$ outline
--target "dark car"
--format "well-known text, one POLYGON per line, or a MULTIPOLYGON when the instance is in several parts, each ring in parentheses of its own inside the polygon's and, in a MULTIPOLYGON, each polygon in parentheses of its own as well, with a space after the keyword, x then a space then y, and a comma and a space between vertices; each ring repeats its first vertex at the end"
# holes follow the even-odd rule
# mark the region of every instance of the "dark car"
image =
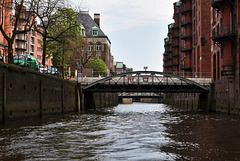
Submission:
POLYGON ((0 56, 0 61, 3 62, 3 58, 4 57, 0 56))

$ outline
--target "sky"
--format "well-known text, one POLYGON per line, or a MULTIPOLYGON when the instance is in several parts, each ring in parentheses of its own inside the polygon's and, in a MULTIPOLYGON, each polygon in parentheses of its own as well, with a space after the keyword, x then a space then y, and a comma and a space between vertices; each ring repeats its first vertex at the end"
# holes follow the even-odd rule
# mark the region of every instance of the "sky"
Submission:
POLYGON ((93 19, 94 13, 100 13, 100 27, 106 35, 107 35, 111 42, 111 52, 114 57, 114 61, 123 62, 127 67, 131 68, 135 71, 144 70, 144 66, 147 66, 149 71, 162 71, 163 69, 164 38, 168 37, 167 36, 168 30, 168 24, 174 22, 172 18, 174 10, 172 4, 178 0, 83 0, 80 2, 77 0, 72 0, 74 5, 79 6, 84 10, 88 10, 93 19))

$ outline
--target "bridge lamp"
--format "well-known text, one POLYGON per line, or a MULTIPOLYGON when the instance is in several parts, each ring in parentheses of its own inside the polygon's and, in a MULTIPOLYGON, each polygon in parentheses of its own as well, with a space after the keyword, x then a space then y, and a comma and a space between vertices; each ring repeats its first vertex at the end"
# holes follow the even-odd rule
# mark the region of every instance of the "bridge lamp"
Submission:
POLYGON ((144 66, 144 67, 145 72, 148 68, 147 66, 144 66))

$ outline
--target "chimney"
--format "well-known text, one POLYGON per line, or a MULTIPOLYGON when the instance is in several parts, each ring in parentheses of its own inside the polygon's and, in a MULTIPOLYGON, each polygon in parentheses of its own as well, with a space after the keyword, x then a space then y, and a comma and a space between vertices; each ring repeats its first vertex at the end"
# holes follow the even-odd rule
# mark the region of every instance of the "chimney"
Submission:
POLYGON ((100 14, 99 13, 95 13, 94 16, 94 21, 96 22, 99 27, 100 27, 100 14))

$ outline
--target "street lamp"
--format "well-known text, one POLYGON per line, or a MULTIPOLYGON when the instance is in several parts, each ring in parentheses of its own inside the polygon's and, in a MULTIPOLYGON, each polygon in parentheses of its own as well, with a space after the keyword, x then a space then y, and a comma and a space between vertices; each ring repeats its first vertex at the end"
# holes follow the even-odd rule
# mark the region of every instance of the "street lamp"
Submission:
POLYGON ((145 72, 148 68, 147 66, 144 66, 144 67, 145 72))

